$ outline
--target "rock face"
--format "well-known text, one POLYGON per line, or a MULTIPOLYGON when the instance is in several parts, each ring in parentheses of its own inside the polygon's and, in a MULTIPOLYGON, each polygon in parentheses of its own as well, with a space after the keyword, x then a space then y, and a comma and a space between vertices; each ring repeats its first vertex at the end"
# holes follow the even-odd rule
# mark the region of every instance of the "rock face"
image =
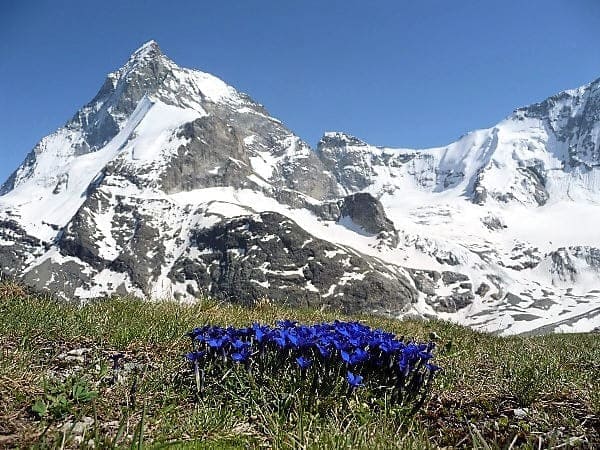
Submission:
POLYGON ((564 162, 572 168, 583 167, 590 169, 600 166, 600 150, 597 144, 598 137, 597 133, 600 127, 600 78, 591 83, 578 89, 565 91, 551 97, 539 103, 526 107, 517 110, 515 114, 520 120, 533 119, 540 120, 556 137, 566 151, 564 162))
POLYGON ((187 292, 198 295, 202 292, 234 301, 251 302, 264 298, 294 306, 320 307, 326 305, 349 313, 369 311, 397 315, 417 300, 418 294, 400 268, 386 266, 377 260, 312 236, 292 221, 280 214, 268 212, 256 215, 224 220, 210 228, 205 228, 192 233, 190 245, 173 266, 169 275, 176 282, 184 285, 187 292))
POLYGON ((0 242, 2 242, 0 249, 0 270, 3 274, 13 276, 19 276, 25 268, 28 262, 31 262, 36 256, 40 256, 45 252, 47 244, 44 243, 39 239, 30 235, 13 219, 8 218, 0 221, 0 242))
POLYGON ((372 178, 376 175, 373 169, 373 160, 375 157, 368 150, 368 145, 357 138, 343 133, 327 133, 320 140, 317 147, 317 153, 324 164, 327 170, 332 172, 340 183, 349 192, 359 191, 368 187, 371 183, 372 178))
MULTIPOLYGON (((469 278, 463 274, 447 271, 441 273, 434 271, 413 270, 412 275, 418 290, 425 294, 427 304, 433 308, 436 312, 454 313, 472 304, 475 297, 469 278), (440 295, 444 290, 444 294, 440 295)), ((478 295, 484 297, 487 291, 478 290, 478 295)))
MULTIPOLYGON (((551 271, 555 284, 564 283, 570 284, 580 281, 580 278, 592 278, 592 283, 594 278, 600 283, 600 249, 592 247, 577 246, 577 247, 560 248, 550 253, 545 257, 551 261, 551 271)), ((600 289, 600 284, 597 285, 600 289)))
POLYGON ((184 125, 179 135, 186 140, 187 144, 180 146, 169 164, 161 174, 160 185, 165 192, 170 193, 217 186, 230 186, 238 188, 247 187, 251 182, 246 178, 253 173, 248 154, 244 147, 243 137, 224 121, 214 116, 206 116, 184 125))
POLYGON ((395 231, 393 224, 386 216, 383 206, 370 193, 357 193, 345 197, 340 208, 340 220, 349 219, 367 233, 375 235, 381 232, 391 232, 395 231))
POLYGON ((115 294, 193 301, 204 294, 249 305, 263 298, 295 306, 327 307, 348 312, 374 312, 398 317, 408 313, 457 321, 479 329, 503 333, 585 330, 599 326, 600 284, 599 231, 586 224, 600 222, 600 138, 600 81, 549 98, 542 103, 519 109, 494 127, 470 133, 445 147, 419 150, 376 147, 346 133, 327 132, 314 150, 266 111, 264 107, 212 75, 178 66, 152 40, 133 53, 123 67, 108 75, 98 94, 62 127, 39 142, 0 189, 0 270, 35 289, 65 298, 85 300, 115 294))

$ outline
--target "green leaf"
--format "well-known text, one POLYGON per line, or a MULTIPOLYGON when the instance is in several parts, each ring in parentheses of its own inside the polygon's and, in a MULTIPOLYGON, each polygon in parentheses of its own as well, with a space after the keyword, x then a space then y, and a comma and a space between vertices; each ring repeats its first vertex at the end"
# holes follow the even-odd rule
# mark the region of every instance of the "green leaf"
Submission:
POLYGON ((84 403, 88 402, 97 397, 97 392, 90 390, 85 382, 79 382, 73 385, 71 395, 73 400, 78 403, 84 403))
POLYGON ((43 400, 39 399, 32 405, 31 410, 41 418, 42 418, 47 415, 48 408, 46 404, 43 400))

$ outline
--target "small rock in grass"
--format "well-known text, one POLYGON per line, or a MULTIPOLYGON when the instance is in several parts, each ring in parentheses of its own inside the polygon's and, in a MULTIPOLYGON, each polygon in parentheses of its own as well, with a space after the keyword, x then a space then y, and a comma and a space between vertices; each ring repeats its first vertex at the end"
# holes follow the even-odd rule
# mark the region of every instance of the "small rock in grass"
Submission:
POLYGON ((528 416, 529 410, 528 408, 518 408, 513 410, 513 415, 514 413, 515 418, 519 419, 523 419, 528 416))
POLYGON ((68 421, 63 424, 62 429, 63 432, 71 433, 75 435, 80 435, 84 434, 87 429, 94 423, 94 419, 86 416, 82 418, 82 420, 75 423, 68 421))
POLYGON ((85 357, 83 356, 68 356, 64 358, 64 361, 70 362, 83 363, 85 362, 85 357))
POLYGON ((88 348, 78 348, 80 349, 75 349, 71 350, 66 353, 69 356, 82 356, 90 351, 89 350, 88 348))
POLYGON ((89 352, 89 348, 81 348, 77 349, 74 349, 58 355, 58 359, 63 360, 67 362, 72 362, 81 363, 85 362, 85 354, 89 352))
POLYGON ((117 428, 120 426, 120 422, 118 421, 110 421, 103 424, 103 427, 109 429, 113 428, 117 428))

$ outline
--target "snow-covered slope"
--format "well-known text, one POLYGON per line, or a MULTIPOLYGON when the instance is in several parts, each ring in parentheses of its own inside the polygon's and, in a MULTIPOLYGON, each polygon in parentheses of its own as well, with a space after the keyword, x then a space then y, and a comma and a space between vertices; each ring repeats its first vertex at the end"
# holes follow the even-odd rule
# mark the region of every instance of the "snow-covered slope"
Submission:
MULTIPOLYGON (((398 248, 404 248, 403 265, 440 271, 449 266, 467 275, 481 293, 464 310, 448 316, 477 327, 508 332, 527 332, 551 322, 560 323, 560 329, 578 329, 576 323, 581 322, 581 330, 600 325, 600 272, 596 258, 600 244, 600 230, 593 225, 600 220, 600 170, 599 138, 600 80, 579 89, 559 94, 539 104, 520 109, 494 127, 469 133, 447 147, 416 150, 375 147, 343 133, 326 133, 319 143, 317 152, 342 185, 345 193, 365 191, 379 199, 402 236, 398 248), (597 319, 585 318, 588 313, 597 319)), ((432 297, 427 303, 443 315, 447 308, 432 297)))
POLYGON ((152 40, 136 51, 121 69, 109 74, 97 96, 60 129, 42 140, 0 189, 0 263, 2 271, 20 278, 36 289, 83 299, 121 293, 157 298, 170 297, 191 300, 206 293, 235 301, 252 302, 264 297, 295 305, 327 306, 348 311, 374 311, 395 316, 414 314, 443 317, 485 330, 506 333, 588 330, 600 326, 600 232, 593 225, 600 217, 600 81, 556 95, 539 104, 518 110, 493 128, 476 131, 443 148, 417 150, 374 147, 344 133, 326 133, 314 151, 253 100, 209 74, 176 66, 152 40))

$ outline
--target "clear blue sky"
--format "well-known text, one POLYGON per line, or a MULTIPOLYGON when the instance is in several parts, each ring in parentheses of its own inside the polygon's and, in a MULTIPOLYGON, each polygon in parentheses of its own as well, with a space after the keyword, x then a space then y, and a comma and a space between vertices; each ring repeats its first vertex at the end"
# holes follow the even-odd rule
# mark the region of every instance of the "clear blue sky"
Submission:
POLYGON ((377 145, 424 147, 447 144, 468 131, 492 125, 520 106, 538 101, 558 91, 576 87, 600 77, 600 0, 506 0, 499 2, 475 0, 424 0, 356 1, 352 0, 186 1, 39 1, 0 1, 0 179, 4 180, 40 138, 62 125, 97 92, 106 74, 124 63, 132 51, 149 39, 156 39, 164 52, 179 64, 213 73, 265 105, 267 109, 313 146, 325 130, 344 130, 377 145))

